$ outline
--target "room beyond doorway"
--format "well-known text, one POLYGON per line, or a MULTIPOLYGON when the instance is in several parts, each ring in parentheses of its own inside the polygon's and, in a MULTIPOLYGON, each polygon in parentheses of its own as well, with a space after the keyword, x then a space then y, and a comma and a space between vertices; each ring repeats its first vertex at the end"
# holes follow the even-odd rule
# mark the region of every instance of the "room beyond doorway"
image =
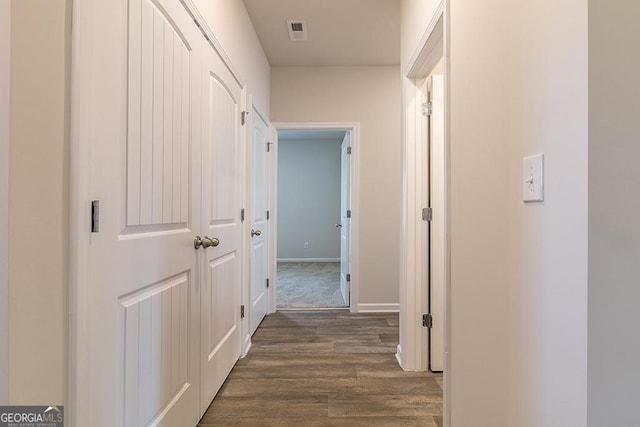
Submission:
POLYGON ((352 215, 353 183, 352 150, 356 125, 346 126, 330 126, 321 124, 314 126, 292 125, 275 126, 277 133, 277 201, 276 218, 277 224, 275 309, 350 308, 353 294, 353 219, 352 215))
POLYGON ((339 308, 346 308, 347 304, 342 295, 340 288, 340 262, 278 262, 277 271, 278 284, 277 305, 279 309, 339 308))

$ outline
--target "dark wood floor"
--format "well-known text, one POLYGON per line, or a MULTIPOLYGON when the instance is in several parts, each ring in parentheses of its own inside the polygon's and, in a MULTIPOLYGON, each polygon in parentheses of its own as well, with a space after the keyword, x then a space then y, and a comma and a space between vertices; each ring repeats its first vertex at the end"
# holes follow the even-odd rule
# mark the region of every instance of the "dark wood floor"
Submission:
POLYGON ((239 361, 200 422, 199 426, 408 426, 434 427, 442 425, 442 375, 425 372, 403 372, 394 358, 398 340, 398 314, 352 314, 347 311, 332 310, 327 311, 283 311, 267 316, 252 338, 253 345, 248 355, 239 361))

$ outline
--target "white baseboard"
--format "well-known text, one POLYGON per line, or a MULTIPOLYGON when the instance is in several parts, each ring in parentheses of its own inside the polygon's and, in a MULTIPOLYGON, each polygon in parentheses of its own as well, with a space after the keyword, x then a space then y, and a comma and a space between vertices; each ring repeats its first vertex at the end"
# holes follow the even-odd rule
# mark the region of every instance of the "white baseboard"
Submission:
POLYGON ((279 258, 278 257, 277 262, 288 262, 295 263, 316 262, 320 263, 325 262, 340 262, 340 258, 279 258))
POLYGON ((399 303, 390 303, 386 304, 358 304, 358 313, 366 313, 387 312, 400 312, 400 307, 399 303))
POLYGON ((395 356, 398 363, 401 368, 402 366, 402 362, 403 358, 402 353, 402 348, 399 343, 397 346, 397 350, 395 356))
POLYGON ((244 350, 241 355, 241 358, 243 358, 248 354, 252 344, 251 337, 251 336, 247 334, 245 338, 244 350))

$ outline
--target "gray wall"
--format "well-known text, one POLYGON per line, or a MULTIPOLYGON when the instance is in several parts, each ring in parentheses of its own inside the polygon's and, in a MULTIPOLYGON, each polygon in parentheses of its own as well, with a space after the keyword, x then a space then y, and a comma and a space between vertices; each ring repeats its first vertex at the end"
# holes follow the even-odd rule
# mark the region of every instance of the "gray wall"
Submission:
POLYGON ((8 405, 8 377, 9 373, 8 348, 9 335, 8 330, 8 205, 8 182, 9 178, 8 171, 9 163, 8 159, 9 147, 9 94, 10 83, 9 79, 10 63, 10 27, 11 23, 10 10, 10 0, 0 0, 0 405, 8 405))
POLYGON ((340 232, 334 225, 340 221, 341 145, 342 140, 285 140, 278 143, 278 259, 291 258, 338 259, 340 255, 340 232), (309 242, 309 249, 303 249, 304 242, 309 242))
POLYGON ((589 5, 589 184, 588 323, 588 426, 621 426, 640 425, 640 413, 637 407, 640 394, 640 334, 638 330, 640 314, 640 170, 638 163, 640 156, 640 82, 640 51, 637 46, 640 35, 640 2, 621 0, 598 1, 590 0, 589 5))
POLYGON ((13 405, 26 404, 63 404, 66 396, 68 306, 67 308, 69 188, 68 168, 69 160, 69 139, 68 134, 69 102, 71 1, 65 0, 20 0, 11 3, 11 76, 9 178, 9 362, 9 403, 13 405))

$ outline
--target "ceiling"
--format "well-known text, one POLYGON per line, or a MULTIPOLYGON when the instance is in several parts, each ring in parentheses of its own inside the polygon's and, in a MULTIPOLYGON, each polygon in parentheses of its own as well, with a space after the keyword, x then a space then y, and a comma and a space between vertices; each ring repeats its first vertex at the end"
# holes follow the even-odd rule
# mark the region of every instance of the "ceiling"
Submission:
POLYGON ((271 66, 349 66, 372 65, 396 65, 400 63, 400 0, 243 0, 263 48, 271 66), (309 39, 305 41, 289 41, 287 20, 305 20, 309 39))

